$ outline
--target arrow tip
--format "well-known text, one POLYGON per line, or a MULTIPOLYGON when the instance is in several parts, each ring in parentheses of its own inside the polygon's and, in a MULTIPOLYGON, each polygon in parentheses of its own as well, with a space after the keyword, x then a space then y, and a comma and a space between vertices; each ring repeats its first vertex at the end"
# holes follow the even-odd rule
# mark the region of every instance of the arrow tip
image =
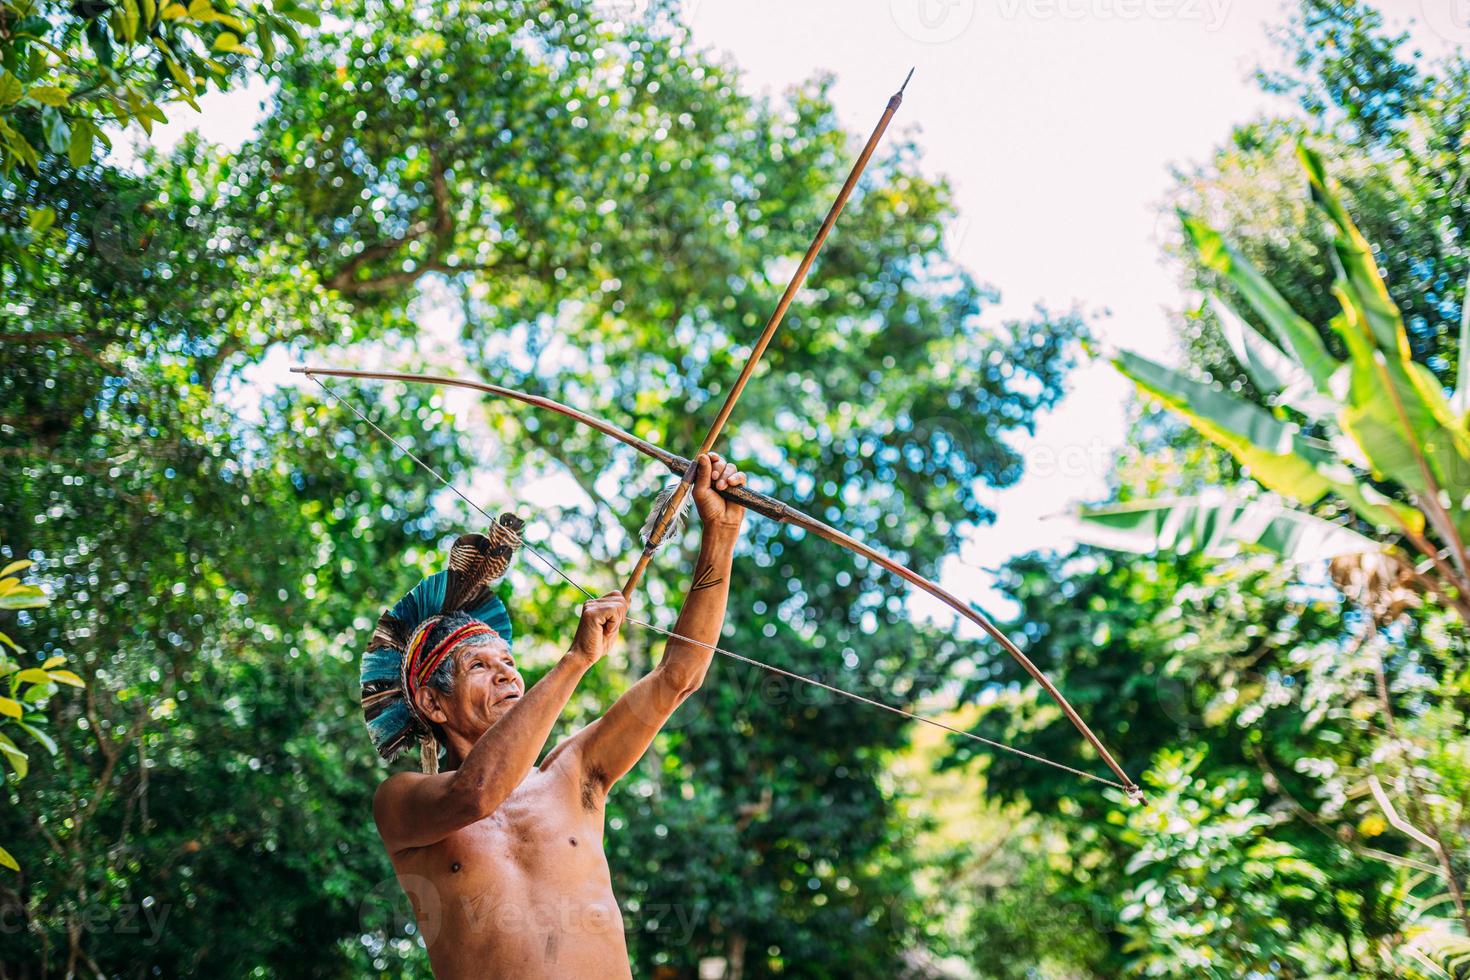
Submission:
POLYGON ((909 82, 913 76, 915 68, 911 67, 906 77, 897 94, 902 96, 909 82))

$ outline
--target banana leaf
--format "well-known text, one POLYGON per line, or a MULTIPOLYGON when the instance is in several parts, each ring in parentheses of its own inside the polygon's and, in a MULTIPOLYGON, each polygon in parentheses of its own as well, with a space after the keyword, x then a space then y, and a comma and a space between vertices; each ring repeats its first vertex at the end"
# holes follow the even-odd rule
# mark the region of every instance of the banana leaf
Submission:
POLYGON ((1299 315, 1260 272, 1242 255, 1232 248, 1221 235, 1202 221, 1182 213, 1180 217, 1187 237, 1205 265, 1224 276, 1235 286, 1276 336, 1284 348, 1294 356, 1311 379, 1317 391, 1328 395, 1332 376, 1338 365, 1327 349, 1315 327, 1299 315))
POLYGON ((1278 419, 1263 408, 1125 350, 1114 357, 1115 366, 1145 392, 1163 401, 1199 432, 1235 456, 1263 486, 1302 506, 1310 506, 1332 491, 1338 494, 1364 519, 1377 526, 1397 528, 1416 523, 1422 528, 1423 518, 1417 511, 1396 505, 1360 485, 1349 469, 1322 444, 1304 437, 1297 426, 1278 419))
POLYGON ((1318 393, 1310 376, 1281 350, 1247 322, 1218 295, 1210 293, 1209 301, 1228 346, 1257 389, 1270 397, 1273 403, 1295 409, 1315 423, 1332 419, 1337 413, 1337 406, 1332 400, 1318 393))
POLYGON ((1161 499, 1079 509, 1076 515, 1080 523, 1080 536, 1085 542, 1109 548, 1144 553, 1164 550, 1182 554, 1230 555, 1244 549, 1265 551, 1295 562, 1327 560, 1341 555, 1381 551, 1381 544, 1350 529, 1287 506, 1279 498, 1271 497, 1248 501, 1217 494, 1161 499))
POLYGON ((1297 151, 1311 183, 1313 199, 1334 226, 1334 256, 1339 278, 1334 290, 1344 313, 1332 322, 1348 346, 1352 368, 1346 408, 1339 416, 1339 425, 1359 444, 1374 470, 1422 496, 1446 491, 1457 511, 1470 492, 1470 435, 1433 373, 1414 360, 1401 314, 1390 297, 1368 243, 1330 187, 1320 157, 1301 144, 1297 151))
POLYGON ((1468 277, 1462 292, 1462 309, 1458 351, 1459 357, 1456 388, 1451 400, 1451 408, 1463 425, 1467 422, 1466 415, 1470 410, 1470 358, 1465 355, 1470 349, 1470 277, 1468 277))

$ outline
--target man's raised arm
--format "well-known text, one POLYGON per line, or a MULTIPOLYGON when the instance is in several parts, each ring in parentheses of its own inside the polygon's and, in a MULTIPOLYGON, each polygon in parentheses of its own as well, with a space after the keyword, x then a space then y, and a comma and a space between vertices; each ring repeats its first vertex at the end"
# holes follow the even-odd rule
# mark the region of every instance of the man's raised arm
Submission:
MULTIPOLYGON (((607 652, 623 621, 627 605, 617 592, 585 602, 575 641, 568 652, 495 723, 462 749, 462 761, 453 771, 435 774, 400 772, 381 784, 374 798, 374 817, 389 852, 433 844, 454 832, 489 815, 513 792, 536 761, 552 728, 583 675, 607 652)), ((446 721, 431 689, 417 691, 423 714, 442 726, 446 721)), ((474 651, 466 651, 465 658, 484 658, 474 651)), ((482 665, 472 662, 467 669, 475 669, 482 665)), ((456 751, 453 734, 449 748, 456 751)))
MULTIPOLYGON (((714 653, 710 648, 671 638, 658 665, 623 694, 601 718, 589 725, 556 751, 575 751, 586 782, 604 792, 636 764, 675 709, 702 684, 714 653)), ((734 549, 745 509, 723 499, 716 491, 745 484, 746 477, 715 454, 700 456, 692 493, 703 525, 703 537, 690 589, 673 631, 710 646, 718 643, 727 605, 734 549)))

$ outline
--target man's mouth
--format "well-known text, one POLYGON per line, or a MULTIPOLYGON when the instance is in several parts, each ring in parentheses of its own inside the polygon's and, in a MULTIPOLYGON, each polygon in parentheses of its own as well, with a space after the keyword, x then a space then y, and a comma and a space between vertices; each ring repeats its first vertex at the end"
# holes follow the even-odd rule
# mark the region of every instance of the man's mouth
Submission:
POLYGON ((499 704, 510 701, 518 700, 520 696, 519 692, 511 691, 496 701, 495 704, 499 704))

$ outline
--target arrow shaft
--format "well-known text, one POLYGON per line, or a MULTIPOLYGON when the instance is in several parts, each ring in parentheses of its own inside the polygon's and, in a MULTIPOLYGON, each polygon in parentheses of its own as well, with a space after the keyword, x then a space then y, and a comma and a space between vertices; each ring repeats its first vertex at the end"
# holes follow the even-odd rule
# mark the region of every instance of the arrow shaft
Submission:
MULTIPOLYGON (((825 243, 902 101, 902 88, 889 99, 884 111, 854 164, 822 223, 784 291, 700 446, 698 454, 711 452, 743 391, 754 373, 821 249, 825 243)), ((692 475, 686 474, 651 529, 645 546, 621 591, 627 599, 633 594, 692 486, 692 475)))

